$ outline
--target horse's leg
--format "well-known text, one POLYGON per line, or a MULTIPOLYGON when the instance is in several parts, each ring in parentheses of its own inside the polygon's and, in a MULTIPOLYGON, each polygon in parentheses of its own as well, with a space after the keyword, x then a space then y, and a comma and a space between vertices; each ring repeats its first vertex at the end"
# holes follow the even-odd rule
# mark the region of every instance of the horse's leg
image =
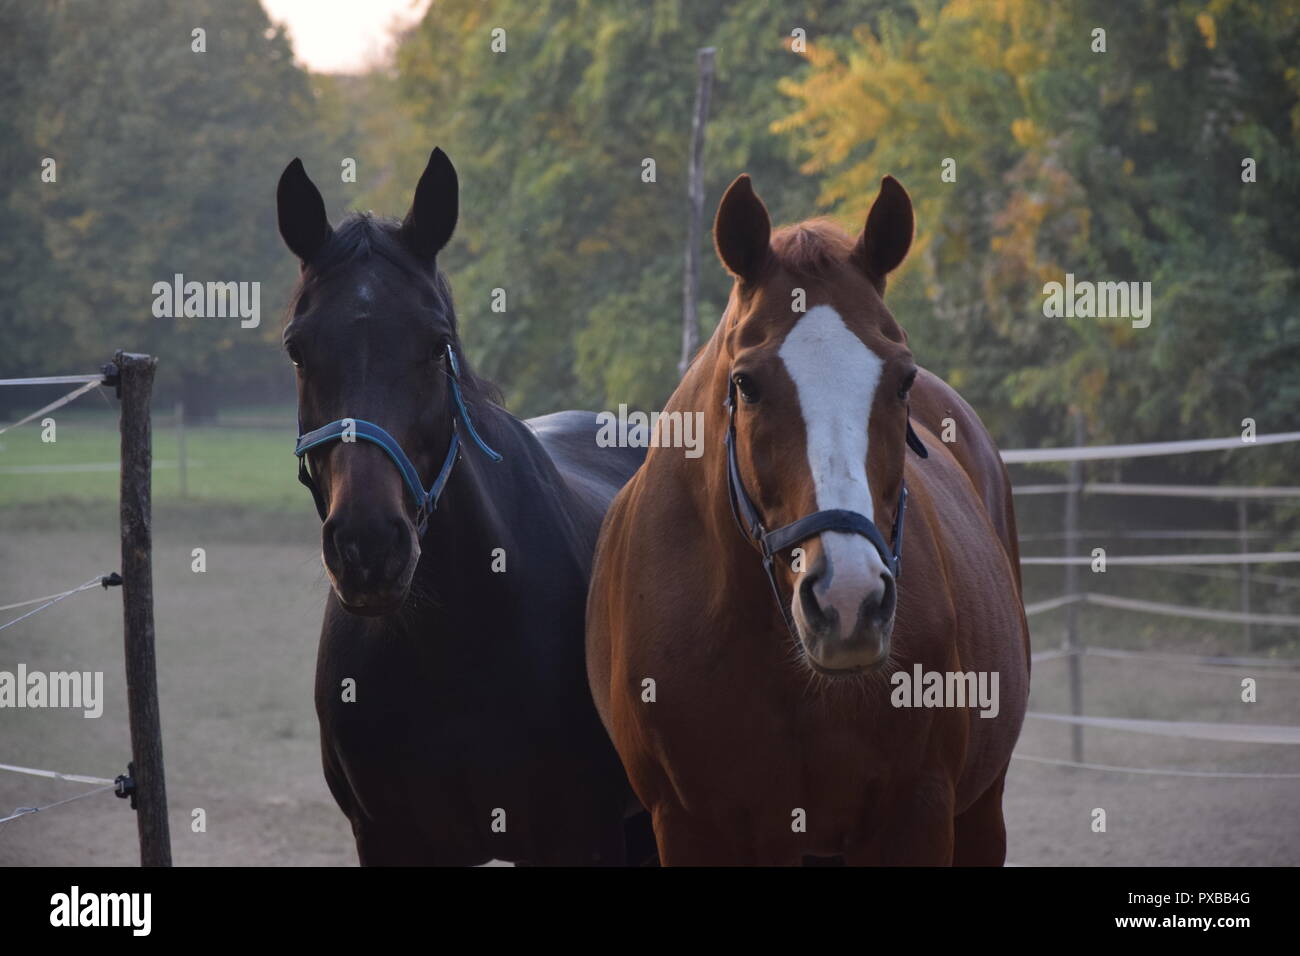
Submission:
POLYGON ((886 818, 873 827, 876 836, 869 843, 847 850, 844 855, 847 865, 920 866, 947 866, 952 864, 954 840, 953 813, 955 794, 951 783, 945 779, 921 781, 901 794, 893 803, 886 818))
POLYGON ((407 866, 434 865, 438 862, 421 853, 419 841, 409 837, 405 840, 372 826, 354 824, 354 832, 360 865, 364 867, 375 866, 407 866))
POLYGON ((421 866, 467 867, 480 865, 488 861, 489 857, 467 846, 435 846, 413 830, 380 827, 369 822, 353 826, 360 866, 408 867, 421 866))
POLYGON ((1006 772, 1005 768, 994 783, 964 812, 955 818, 954 856, 953 863, 960 866, 1001 866, 1005 863, 1006 851, 1006 832, 1002 804, 1002 799, 1006 772))
POLYGON ((624 822, 621 815, 621 807, 616 807, 615 812, 611 813, 607 824, 600 828, 596 865, 619 867, 626 866, 630 862, 624 835, 624 822))
POLYGON ((623 833, 627 864, 634 866, 657 866, 659 862, 657 853, 655 836, 650 815, 647 811, 642 810, 623 820, 623 833))
POLYGON ((659 862, 664 866, 705 866, 734 865, 748 862, 738 858, 733 849, 720 839, 716 828, 703 825, 700 821, 677 806, 660 805, 652 809, 653 826, 658 848, 659 862))

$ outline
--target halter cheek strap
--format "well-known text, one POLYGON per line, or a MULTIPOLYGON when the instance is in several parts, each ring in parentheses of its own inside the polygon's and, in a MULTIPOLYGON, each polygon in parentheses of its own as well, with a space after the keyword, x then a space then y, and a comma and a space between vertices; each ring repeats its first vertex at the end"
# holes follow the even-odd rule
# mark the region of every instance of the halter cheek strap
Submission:
MULTIPOLYGON (((774 563, 776 554, 824 532, 840 532, 860 535, 872 543, 896 580, 902 576, 901 554, 908 493, 905 481, 901 482, 892 534, 893 544, 891 549, 873 520, 860 513, 841 509, 819 511, 771 531, 767 530, 744 486, 737 461, 735 416, 736 406, 736 384, 732 379, 724 405, 729 418, 725 439, 728 475, 728 498, 733 516, 742 534, 758 544, 762 555, 764 569, 779 609, 792 636, 797 636, 793 620, 777 584, 774 563)), ((908 420, 906 431, 907 444, 920 458, 928 458, 928 452, 908 420)))
POLYGON ((459 434, 462 427, 471 441, 492 461, 499 462, 503 457, 486 444, 473 424, 459 385, 460 367, 453 348, 448 344, 446 351, 453 397, 452 434, 444 461, 432 485, 426 491, 421 482, 418 470, 395 438, 379 425, 361 419, 340 419, 298 437, 294 453, 299 459, 298 479, 312 492, 319 515, 323 521, 328 513, 328 504, 308 468, 306 454, 313 448, 338 440, 348 441, 364 440, 379 446, 393 462, 417 505, 417 532, 422 536, 426 529, 429 516, 436 508, 440 497, 460 456, 462 442, 459 434))

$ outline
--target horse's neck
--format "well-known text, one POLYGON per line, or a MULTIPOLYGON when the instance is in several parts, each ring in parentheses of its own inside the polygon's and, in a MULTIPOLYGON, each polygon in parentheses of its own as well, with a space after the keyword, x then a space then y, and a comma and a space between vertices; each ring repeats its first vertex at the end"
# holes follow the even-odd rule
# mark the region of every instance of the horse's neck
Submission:
POLYGON ((491 461, 473 441, 462 441, 460 456, 422 540, 422 555, 417 573, 436 583, 438 591, 449 601, 456 600, 455 586, 481 578, 485 568, 490 567, 494 550, 500 548, 507 563, 514 559, 523 542, 540 532, 545 535, 566 507, 567 487, 551 479, 548 456, 528 427, 502 408, 484 403, 473 408, 474 420, 486 443, 504 456, 502 462, 491 461))

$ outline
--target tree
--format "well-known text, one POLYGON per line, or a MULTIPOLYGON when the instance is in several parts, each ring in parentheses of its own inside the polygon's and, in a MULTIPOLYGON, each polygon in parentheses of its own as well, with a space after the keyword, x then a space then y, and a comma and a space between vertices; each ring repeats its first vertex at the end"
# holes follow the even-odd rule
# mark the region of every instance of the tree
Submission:
MULTIPOLYGON (((823 178, 822 202, 837 213, 855 215, 880 174, 891 171, 907 184, 918 207, 919 255, 890 304, 913 336, 914 349, 975 401, 1001 437, 1068 442, 1067 409, 1082 407, 1099 438, 1134 440, 1233 434, 1248 415, 1265 431, 1295 428, 1297 333, 1297 238, 1286 213, 1300 198, 1298 37, 1300 5, 1240 2, 1041 5, 1033 2, 915 2, 909 11, 810 48, 811 75, 782 85, 796 106, 777 129, 802 138, 806 173, 823 178), (1048 319, 1042 312, 1044 285, 1071 271, 1081 279, 1151 281, 1153 321, 1146 330, 1118 321, 1048 319), (1243 158, 1258 160, 1258 182, 1242 182, 1243 158), (955 159, 956 183, 941 179, 943 159, 955 159), (1099 27, 1105 30, 1105 52, 1094 52, 1099 27)), ((1259 464, 1237 455, 1230 468, 1258 469, 1259 464)), ((1216 469, 1223 463, 1200 459, 1186 467, 1216 469)), ((1288 468, 1291 452, 1270 459, 1288 468)))

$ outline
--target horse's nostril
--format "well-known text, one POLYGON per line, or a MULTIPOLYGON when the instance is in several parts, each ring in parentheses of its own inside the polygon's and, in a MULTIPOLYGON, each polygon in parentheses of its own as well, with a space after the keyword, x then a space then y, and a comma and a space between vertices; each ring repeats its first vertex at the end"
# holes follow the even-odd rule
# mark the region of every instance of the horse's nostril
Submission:
POLYGON ((362 558, 359 546, 355 541, 349 541, 339 550, 345 564, 351 567, 359 567, 362 562, 362 558))
POLYGON ((404 522, 395 518, 390 527, 391 534, 386 552, 385 573, 391 576, 397 575, 405 568, 410 556, 410 543, 408 527, 404 522))
POLYGON ((805 620, 816 626, 824 626, 829 622, 829 618, 836 613, 833 608, 827 608, 825 601, 825 560, 819 560, 817 564, 806 572, 799 584, 799 599, 805 620))
POLYGON ((338 570, 349 573, 363 572, 365 563, 361 539, 347 531, 342 525, 332 526, 327 523, 325 539, 325 555, 327 563, 336 564, 338 570))
POLYGON ((881 578, 883 582, 882 596, 878 603, 880 608, 887 612, 892 610, 896 594, 896 585, 893 576, 888 574, 882 574, 881 578))

